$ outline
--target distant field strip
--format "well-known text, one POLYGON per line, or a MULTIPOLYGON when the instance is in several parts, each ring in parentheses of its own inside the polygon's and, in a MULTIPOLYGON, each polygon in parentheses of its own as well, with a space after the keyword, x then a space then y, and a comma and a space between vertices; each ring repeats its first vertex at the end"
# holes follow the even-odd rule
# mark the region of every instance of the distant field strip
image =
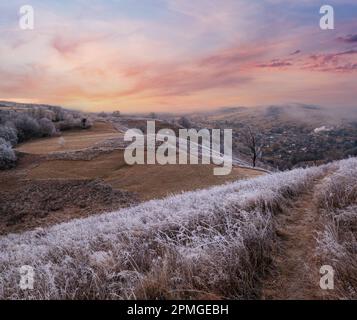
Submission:
POLYGON ((61 136, 63 139, 63 145, 59 141, 59 137, 42 138, 27 142, 18 146, 16 150, 23 152, 33 154, 48 154, 54 152, 64 152, 84 149, 95 146, 96 144, 104 142, 110 139, 123 139, 123 134, 117 131, 108 123, 100 123, 96 122, 93 128, 85 130, 72 130, 63 132, 61 136))

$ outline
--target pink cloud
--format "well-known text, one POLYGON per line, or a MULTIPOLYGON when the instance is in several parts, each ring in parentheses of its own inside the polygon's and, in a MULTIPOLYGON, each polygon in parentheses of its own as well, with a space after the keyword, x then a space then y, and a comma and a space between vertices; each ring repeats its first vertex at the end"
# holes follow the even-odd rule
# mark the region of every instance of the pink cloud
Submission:
POLYGON ((65 55, 71 53, 73 53, 81 44, 83 42, 77 39, 75 39, 77 40, 65 38, 61 36, 56 36, 52 41, 52 47, 56 50, 61 54, 65 55))
POLYGON ((312 71, 333 72, 352 72, 356 70, 356 65, 357 61, 353 58, 357 54, 357 50, 353 49, 332 53, 324 53, 305 55, 300 55, 295 58, 295 53, 287 59, 286 58, 280 59, 273 59, 268 62, 257 64, 257 68, 270 68, 283 69, 287 67, 293 67, 297 69, 312 71))
POLYGON ((201 91, 215 88, 232 88, 238 86, 243 83, 249 82, 251 79, 247 72, 251 67, 252 59, 265 55, 265 48, 252 46, 250 47, 234 47, 217 51, 211 54, 191 60, 161 64, 162 63, 153 63, 138 67, 135 66, 127 68, 124 75, 135 79, 136 83, 131 89, 121 92, 120 95, 133 95, 144 92, 160 96, 171 95, 189 95, 201 91))
POLYGON ((357 61, 356 61, 354 56, 357 54, 357 50, 349 50, 345 51, 328 54, 316 54, 309 56, 303 66, 303 68, 309 70, 313 71, 336 72, 352 72, 356 70, 356 65, 357 61))
POLYGON ((357 34, 349 34, 349 35, 341 37, 338 38, 339 41, 346 43, 357 43, 357 34))
POLYGON ((73 54, 81 47, 88 44, 93 43, 94 45, 98 45, 98 42, 104 40, 108 37, 104 35, 96 35, 96 34, 89 36, 71 36, 65 35, 61 33, 54 36, 51 41, 51 45, 56 51, 62 55, 66 55, 73 54))
POLYGON ((280 68, 292 66, 292 63, 287 60, 286 60, 275 59, 268 63, 259 64, 258 67, 263 68, 280 68))

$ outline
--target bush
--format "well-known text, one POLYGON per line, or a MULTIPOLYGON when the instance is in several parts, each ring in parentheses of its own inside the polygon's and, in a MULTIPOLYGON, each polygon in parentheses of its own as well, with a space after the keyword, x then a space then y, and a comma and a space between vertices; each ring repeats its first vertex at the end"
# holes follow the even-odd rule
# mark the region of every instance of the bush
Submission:
POLYGON ((16 128, 18 131, 18 138, 20 142, 40 135, 40 126, 37 120, 26 114, 20 114, 15 120, 15 124, 16 128))
POLYGON ((43 107, 35 107, 29 109, 28 113, 31 117, 36 119, 38 120, 43 118, 47 118, 47 119, 52 121, 56 120, 56 117, 55 112, 52 111, 43 107))
POLYGON ((43 119, 40 119, 38 123, 39 123, 41 136, 52 136, 56 133, 56 129, 54 125, 51 120, 50 120, 46 118, 41 118, 43 119))
POLYGON ((59 122, 59 121, 63 121, 65 116, 65 111, 60 107, 53 106, 49 106, 49 110, 53 112, 54 114, 54 121, 59 122))
POLYGON ((88 129, 92 127, 93 125, 92 120, 87 118, 82 118, 81 121, 81 125, 82 129, 88 129))
POLYGON ((10 142, 11 145, 14 146, 17 144, 18 140, 17 132, 16 128, 9 123, 4 124, 6 125, 0 125, 0 138, 4 139, 5 141, 10 142))
POLYGON ((57 127, 58 130, 63 131, 73 129, 85 129, 89 128, 93 125, 92 124, 90 120, 85 118, 78 118, 69 113, 68 112, 65 116, 63 121, 58 122, 57 127))
POLYGON ((14 167, 17 159, 14 151, 10 143, 6 141, 2 138, 0 138, 0 170, 8 169, 14 167))
POLYGON ((34 137, 42 137, 53 136, 59 131, 73 129, 86 129, 92 127, 92 122, 89 118, 83 123, 84 116, 83 113, 72 110, 66 110, 56 106, 34 105, 29 105, 27 109, 21 112, 10 110, 0 110, 0 138, 10 142, 13 147, 19 142, 23 142, 34 137))

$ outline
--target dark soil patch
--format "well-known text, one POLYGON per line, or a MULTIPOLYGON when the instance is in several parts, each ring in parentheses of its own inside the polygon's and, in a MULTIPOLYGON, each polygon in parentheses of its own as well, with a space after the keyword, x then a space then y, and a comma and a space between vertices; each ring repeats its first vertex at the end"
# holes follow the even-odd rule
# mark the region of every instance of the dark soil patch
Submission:
POLYGON ((83 217, 108 211, 112 211, 138 203, 137 197, 134 193, 120 190, 114 190, 110 185, 106 184, 99 180, 35 180, 33 181, 25 181, 14 190, 8 191, 0 191, 0 234, 6 234, 12 232, 20 232, 26 230, 62 222, 70 219, 83 217))

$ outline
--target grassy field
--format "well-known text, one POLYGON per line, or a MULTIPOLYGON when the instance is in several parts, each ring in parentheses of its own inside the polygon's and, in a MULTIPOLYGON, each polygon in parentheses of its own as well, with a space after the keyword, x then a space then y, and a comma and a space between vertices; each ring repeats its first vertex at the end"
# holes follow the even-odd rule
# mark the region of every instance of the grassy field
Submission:
POLYGON ((59 142, 60 137, 56 137, 37 139, 22 144, 17 147, 17 150, 23 152, 33 154, 47 154, 53 152, 62 152, 78 150, 87 148, 111 138, 121 138, 123 135, 114 128, 110 123, 100 122, 96 122, 92 128, 85 130, 72 130, 63 132, 62 137, 64 139, 64 143, 62 146, 59 142))
MULTIPOLYGON (((102 179, 114 188, 138 193, 140 198, 144 200, 163 197, 173 193, 178 193, 226 183, 232 181, 262 175, 259 171, 237 167, 233 168, 232 173, 226 176, 213 176, 213 165, 139 165, 129 166, 124 162, 124 150, 115 150, 111 152, 101 154, 90 160, 44 160, 26 172, 26 179, 33 180, 56 179, 102 179)), ((122 139, 123 134, 115 130, 110 123, 96 122, 90 130, 79 130, 64 132, 63 137, 66 143, 62 148, 58 142, 58 138, 40 139, 19 145, 19 151, 36 155, 42 155, 57 151, 62 152, 79 150, 87 148, 111 138, 122 139)))
POLYGON ((102 179, 114 188, 138 193, 140 198, 144 200, 163 197, 173 193, 179 193, 183 191, 188 191, 226 183, 235 180, 258 176, 262 174, 262 172, 250 169, 235 167, 229 175, 225 176, 213 176, 213 165, 136 165, 130 166, 125 163, 122 150, 117 150, 107 154, 103 154, 89 161, 77 160, 59 160, 45 161, 40 164, 27 173, 27 178, 32 180, 41 179, 93 179, 98 178, 102 179))
POLYGON ((21 154, 16 168, 0 172, 0 233, 19 232, 39 227, 46 226, 107 211, 111 211, 143 201, 162 198, 174 194, 206 188, 216 185, 220 185, 237 180, 259 176, 262 172, 247 168, 234 167, 230 175, 224 176, 213 176, 214 165, 127 165, 124 160, 124 150, 110 148, 104 152, 101 148, 91 149, 95 145, 114 138, 121 140, 123 134, 113 128, 110 123, 97 122, 90 130, 76 130, 63 132, 65 144, 62 148, 58 142, 59 137, 38 139, 21 144, 17 149, 21 154), (86 157, 80 154, 85 149, 86 157), (82 150, 77 158, 78 150, 82 150), (73 152, 76 156, 73 160, 73 152), (55 151, 56 157, 52 156, 55 151))
MULTIPOLYGON (((29 232, 0 237, 0 268, 4 281, 0 282, 0 299, 171 299, 319 299, 324 293, 319 286, 318 271, 321 265, 316 259, 316 236, 320 230, 320 214, 314 202, 315 193, 336 169, 344 166, 356 168, 356 163, 352 160, 340 164, 276 173, 203 190, 186 193, 163 199, 146 202, 133 207, 76 220, 29 232), (24 291, 17 285, 19 267, 24 264, 33 265, 36 271, 36 280, 34 290, 24 291)), ((352 280, 355 269, 347 268, 345 273, 350 272, 352 280)), ((351 174, 343 168, 339 175, 351 174)), ((343 266, 352 265, 342 261, 343 266)))

